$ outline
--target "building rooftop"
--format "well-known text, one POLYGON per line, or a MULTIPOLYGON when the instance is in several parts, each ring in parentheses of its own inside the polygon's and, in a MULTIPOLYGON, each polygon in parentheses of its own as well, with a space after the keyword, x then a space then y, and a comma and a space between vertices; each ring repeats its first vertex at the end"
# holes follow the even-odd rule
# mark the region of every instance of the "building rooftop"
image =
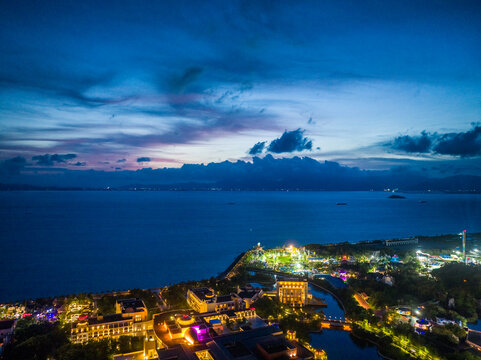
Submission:
POLYGON ((307 282, 307 279, 295 278, 293 278, 280 276, 277 278, 277 282, 284 282, 282 281, 289 282, 307 282))
POLYGON ((235 342, 225 344, 224 347, 229 353, 232 357, 236 358, 248 356, 249 355, 253 355, 251 351, 241 342, 239 342, 233 341, 235 342))
POLYGON ((145 305, 143 301, 141 299, 137 298, 131 298, 127 299, 117 300, 116 302, 120 305, 122 312, 133 312, 142 311, 145 309, 145 305))
POLYGON ((122 317, 122 314, 107 314, 109 315, 105 315, 97 317, 88 318, 88 324, 91 325, 102 324, 121 321, 127 321, 133 319, 130 317, 122 317))
POLYGON ((212 289, 204 287, 202 288, 198 288, 190 289, 200 300, 205 301, 213 298, 214 297, 214 293, 212 289))
POLYGON ((287 350, 292 349, 294 346, 286 341, 284 338, 279 337, 279 338, 270 339, 266 339, 266 340, 259 343, 258 345, 264 349, 267 353, 272 354, 278 353, 287 350))
POLYGON ((254 288, 253 286, 249 285, 247 285, 247 286, 238 290, 238 296, 242 298, 243 299, 249 299, 253 298, 256 294, 258 294, 263 290, 259 288, 254 288))
POLYGON ((220 295, 222 296, 217 296, 216 301, 217 302, 219 303, 232 301, 233 296, 231 295, 220 295))
POLYGON ((232 301, 236 298, 239 299, 239 296, 237 294, 233 293, 226 295, 221 295, 215 296, 214 292, 212 289, 203 287, 205 288, 200 288, 190 289, 190 290, 196 297, 202 301, 204 301, 210 303, 223 303, 232 301))

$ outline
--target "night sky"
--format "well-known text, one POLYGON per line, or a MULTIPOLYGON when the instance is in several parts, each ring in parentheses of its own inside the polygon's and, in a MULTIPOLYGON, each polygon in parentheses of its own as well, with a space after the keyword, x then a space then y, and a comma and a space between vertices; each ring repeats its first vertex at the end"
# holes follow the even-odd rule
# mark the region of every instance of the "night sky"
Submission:
POLYGON ((481 1, 173 1, 45 1, 1 1, 0 6, 0 165, 2 176, 27 171, 90 170, 120 171, 228 161, 252 161, 253 156, 278 158, 305 156, 321 161, 330 160, 347 166, 378 170, 407 166, 434 174, 467 172, 481 176, 481 1))

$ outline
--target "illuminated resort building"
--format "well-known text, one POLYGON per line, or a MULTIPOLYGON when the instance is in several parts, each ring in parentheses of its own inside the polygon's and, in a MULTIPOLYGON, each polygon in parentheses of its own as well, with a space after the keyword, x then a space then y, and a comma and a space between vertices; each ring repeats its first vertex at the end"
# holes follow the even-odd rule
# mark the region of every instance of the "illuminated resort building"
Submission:
POLYGON ((121 336, 143 336, 147 331, 152 329, 152 321, 139 322, 135 322, 133 317, 126 317, 122 314, 113 314, 104 316, 100 315, 97 317, 84 319, 77 322, 72 325, 71 334, 71 339, 72 343, 86 343, 92 340, 115 339, 121 336))
POLYGON ((117 300, 115 306, 117 314, 122 314, 122 317, 126 318, 131 317, 133 318, 134 322, 146 321, 148 314, 147 309, 144 303, 141 299, 137 298, 133 298, 129 299, 117 300))
POLYGON ((199 313, 221 312, 242 310, 246 309, 246 303, 238 294, 222 295, 219 296, 215 295, 214 290, 210 288, 198 288, 194 289, 189 289, 187 293, 187 302, 193 309, 199 313))
MULTIPOLYGON (((297 360, 303 358, 298 356, 298 348, 287 340, 286 340, 279 328, 270 326, 231 334, 212 338, 210 336, 204 337, 207 333, 204 328, 193 327, 193 331, 198 340, 194 344, 177 346, 166 349, 158 350, 159 359, 162 360, 234 360, 264 360, 287 359, 297 360)), ((312 358, 311 352, 306 358, 312 358)))
POLYGON ((230 311, 222 313, 208 313, 203 315, 202 318, 205 322, 213 325, 217 324, 221 324, 226 323, 229 321, 235 321, 245 319, 249 319, 258 318, 254 308, 244 310, 236 311, 230 311))
POLYGON ((180 339, 184 338, 185 334, 190 327, 196 324, 196 319, 189 315, 185 314, 181 316, 172 317, 165 320, 162 325, 162 330, 167 332, 170 340, 180 339))
POLYGON ((308 303, 310 296, 309 291, 308 282, 304 280, 292 279, 279 279, 276 286, 277 290, 277 295, 280 302, 292 306, 304 306, 308 303))
POLYGON ((115 306, 116 314, 102 315, 95 317, 81 319, 72 325, 71 334, 71 339, 72 343, 86 343, 92 340, 98 340, 110 338, 117 338, 121 336, 141 336, 145 335, 147 331, 153 329, 153 321, 147 321, 148 314, 147 309, 143 301, 137 298, 117 300, 115 306))
POLYGON ((192 343, 196 341, 196 336, 191 335, 203 334, 206 328, 213 336, 222 335, 226 329, 225 326, 228 322, 240 321, 244 319, 249 320, 256 324, 261 324, 265 327, 265 323, 257 315, 254 309, 245 309, 247 310, 231 311, 219 313, 215 312, 196 315, 188 315, 188 314, 173 316, 164 319, 160 325, 159 330, 165 334, 166 338, 162 339, 162 334, 157 334, 160 342, 181 340, 187 340, 187 342, 192 343), (196 334, 192 333, 191 329, 196 330, 196 334))
POLYGON ((390 246, 400 246, 413 245, 418 244, 418 239, 416 238, 408 238, 406 239, 395 239, 385 240, 385 246, 389 247, 390 246))

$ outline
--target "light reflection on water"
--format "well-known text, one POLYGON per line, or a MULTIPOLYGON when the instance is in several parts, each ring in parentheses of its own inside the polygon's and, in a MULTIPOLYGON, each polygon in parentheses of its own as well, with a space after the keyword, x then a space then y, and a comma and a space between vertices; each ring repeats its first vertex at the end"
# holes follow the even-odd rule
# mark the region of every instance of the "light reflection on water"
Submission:
POLYGON ((377 348, 373 345, 364 341, 361 341, 353 337, 349 332, 338 330, 323 330, 322 333, 311 333, 311 345, 315 348, 325 349, 329 360, 341 360, 350 359, 363 360, 382 359, 377 353, 377 348))

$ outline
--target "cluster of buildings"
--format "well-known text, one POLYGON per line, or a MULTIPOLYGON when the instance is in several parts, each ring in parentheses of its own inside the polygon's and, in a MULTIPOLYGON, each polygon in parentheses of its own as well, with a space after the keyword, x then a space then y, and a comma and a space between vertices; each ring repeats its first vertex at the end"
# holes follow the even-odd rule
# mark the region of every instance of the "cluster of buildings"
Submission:
POLYGON ((262 327, 266 325, 263 320, 258 317, 254 308, 244 310, 215 312, 198 314, 176 314, 172 316, 159 315, 154 320, 154 326, 159 343, 165 347, 168 347, 174 344, 193 344, 206 339, 246 330, 251 328, 262 327))
POLYGON ((415 331, 421 334, 431 331, 434 327, 439 326, 444 326, 450 324, 460 326, 458 327, 463 328, 463 325, 461 321, 450 320, 445 318, 437 317, 433 320, 428 320, 422 317, 424 310, 424 306, 420 306, 418 307, 398 307, 394 308, 395 312, 400 316, 400 320, 401 322, 409 324, 414 327, 415 331))
POLYGON ((271 326, 267 326, 259 328, 209 339, 198 344, 192 345, 181 345, 167 349, 161 350, 158 352, 160 360, 264 360, 287 359, 297 360, 298 359, 314 359, 314 354, 306 349, 294 344, 285 338, 282 332, 277 327, 271 326))
MULTIPOLYGON (((257 300, 266 295, 262 289, 248 285, 228 295, 219 295, 211 288, 199 288, 189 289, 186 294, 187 301, 193 311, 178 313, 173 310, 154 315, 150 321, 148 311, 142 299, 134 298, 117 300, 115 304, 115 314, 91 316, 81 316, 71 325, 71 342, 84 344, 90 341, 106 339, 117 339, 122 336, 131 336, 144 337, 144 350, 130 354, 118 355, 115 360, 155 359, 216 360, 228 359, 234 360, 240 357, 244 360, 250 359, 271 360, 286 356, 290 359, 315 358, 315 353, 299 347, 286 339, 278 328, 268 325, 257 315, 254 307, 257 300)), ((275 291, 267 295, 277 296, 282 303, 295 307, 300 307, 308 304, 311 298, 307 281, 295 279, 279 279, 275 291)))
POLYGON ((24 318, 33 316, 36 320, 40 320, 53 322, 57 321, 60 314, 62 314, 63 310, 62 306, 59 306, 55 304, 47 306, 45 305, 39 305, 32 301, 27 304, 27 306, 23 304, 0 304, 0 319, 11 319, 16 320, 24 318))
POLYGON ((226 295, 216 295, 213 289, 204 287, 204 288, 189 289, 187 293, 187 302, 197 313, 204 313, 237 312, 249 309, 255 301, 264 296, 277 297, 281 303, 294 307, 300 307, 308 305, 312 300, 312 296, 309 291, 308 281, 304 279, 278 277, 276 284, 276 291, 265 292, 261 289, 248 285, 243 288, 238 288, 237 293, 233 293, 226 295))
POLYGON ((27 312, 24 304, 0 304, 0 319, 17 319, 22 318, 23 314, 27 312))
POLYGON ((145 349, 128 354, 116 355, 114 360, 167 359, 220 360, 241 358, 245 360, 251 359, 272 360, 284 357, 291 359, 309 358, 314 356, 312 352, 299 348, 283 336, 282 332, 274 326, 269 326, 255 312, 255 302, 265 295, 278 297, 281 302, 290 306, 297 307, 307 305, 311 299, 307 282, 294 279, 279 279, 276 290, 267 294, 261 289, 248 285, 228 295, 220 295, 210 288, 189 289, 185 295, 192 310, 178 314, 175 310, 168 311, 152 316, 140 298, 126 298, 115 301, 115 313, 101 315, 94 312, 94 304, 91 299, 65 301, 61 304, 55 303, 47 305, 33 304, 0 305, 0 356, 4 345, 12 339, 17 319, 33 316, 38 320, 55 322, 59 319, 71 324, 70 337, 72 343, 81 344, 106 339, 118 339, 123 336, 143 337, 145 349))
POLYGON ((158 352, 159 359, 166 360, 238 360, 319 359, 321 353, 310 351, 285 337, 278 327, 266 324, 255 312, 255 301, 264 296, 278 296, 280 301, 291 306, 303 306, 309 302, 308 282, 294 279, 283 279, 278 281, 275 294, 266 294, 261 289, 250 286, 243 288, 238 288, 237 292, 222 296, 216 295, 214 290, 210 288, 199 288, 187 290, 187 303, 196 311, 188 314, 160 314, 154 318, 154 328, 157 340, 160 345, 158 352))
POLYGON ((228 295, 215 295, 214 289, 208 288, 203 288, 189 289, 187 293, 187 302, 193 309, 199 313, 204 313, 234 311, 244 310, 249 308, 253 303, 263 295, 263 290, 248 285, 242 289, 238 288, 237 293, 232 293, 228 295))
POLYGON ((243 288, 238 288, 236 293, 232 293, 227 295, 216 295, 213 289, 205 287, 201 288, 189 289, 186 294, 188 303, 195 313, 189 314, 176 314, 169 316, 160 316, 156 318, 159 342, 168 344, 173 342, 188 343, 194 344, 197 341, 199 336, 206 337, 219 336, 231 333, 237 331, 242 331, 251 327, 265 326, 265 324, 257 315, 252 305, 264 294, 263 290, 249 285, 243 288))

